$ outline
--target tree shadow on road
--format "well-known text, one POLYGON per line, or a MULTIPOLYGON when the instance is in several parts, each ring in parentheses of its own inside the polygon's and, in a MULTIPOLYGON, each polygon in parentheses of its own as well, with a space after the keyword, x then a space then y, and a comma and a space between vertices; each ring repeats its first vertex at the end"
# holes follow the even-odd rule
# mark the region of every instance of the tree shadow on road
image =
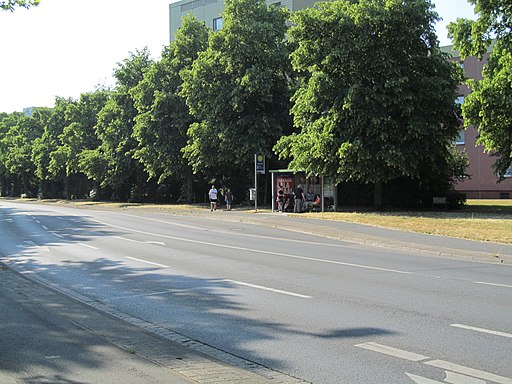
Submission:
MULTIPOLYGON (((287 371, 291 357, 296 351, 286 351, 287 344, 282 342, 283 335, 288 335, 304 344, 313 339, 314 343, 321 343, 325 340, 355 339, 359 338, 364 341, 366 337, 392 335, 394 331, 370 327, 350 328, 342 327, 321 333, 311 332, 300 323, 299 311, 303 309, 304 303, 294 298, 288 308, 289 314, 283 306, 282 314, 268 313, 259 318, 254 317, 255 310, 252 304, 247 304, 247 288, 221 278, 202 278, 173 272, 171 259, 169 268, 143 265, 136 267, 124 261, 95 256, 92 249, 85 260, 75 259, 71 253, 68 260, 59 259, 52 262, 51 249, 59 249, 63 252, 66 245, 86 244, 94 239, 126 235, 123 231, 108 229, 84 216, 61 216, 62 228, 53 228, 52 232, 59 234, 66 232, 67 236, 39 236, 41 229, 27 218, 27 208, 22 215, 15 209, 2 210, 1 216, 5 219, 0 225, 6 239, 0 247, 0 255, 6 258, 8 264, 22 270, 39 274, 59 286, 78 293, 98 303, 190 338, 205 343, 252 361, 259 362, 278 370, 287 371), (262 356, 254 344, 269 343, 281 343, 274 356, 262 356), (22 226, 28 231, 22 235, 22 243, 16 243, 22 226)), ((57 361, 46 361, 48 368, 60 372, 65 372, 66 363, 92 368, 103 365, 95 350, 103 344, 95 339, 93 343, 84 347, 79 357, 72 354, 63 356, 57 361)), ((24 345, 20 353, 29 355, 38 344, 24 345)), ((29 215, 42 222, 48 218, 38 210, 29 215)), ((74 335, 60 335, 39 333, 37 338, 71 337, 74 335)), ((157 249, 155 245, 147 245, 148 254, 157 249)), ((30 359, 20 358, 20 362, 30 365, 30 359)), ((262 303, 253 303, 261 309, 262 303)), ((28 365, 16 369, 29 369, 28 365)))

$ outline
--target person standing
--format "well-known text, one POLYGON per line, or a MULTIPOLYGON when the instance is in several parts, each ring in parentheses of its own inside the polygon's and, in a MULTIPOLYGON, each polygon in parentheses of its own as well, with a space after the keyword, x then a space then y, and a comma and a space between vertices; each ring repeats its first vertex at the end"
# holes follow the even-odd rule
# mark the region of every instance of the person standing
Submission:
POLYGON ((216 211, 218 198, 218 192, 214 185, 212 185, 210 190, 209 193, 209 198, 211 207, 211 211, 216 211))
POLYGON ((285 196, 284 195, 284 191, 282 185, 280 185, 278 191, 277 195, 278 211, 282 213, 283 212, 284 204, 284 200, 285 196))
POLYGON ((302 190, 301 185, 298 185, 296 189, 295 187, 294 194, 294 213, 298 213, 302 212, 302 203, 305 198, 303 188, 302 190))
POLYGON ((233 195, 232 191, 228 188, 226 192, 225 193, 226 208, 229 212, 231 210, 233 199, 233 195))

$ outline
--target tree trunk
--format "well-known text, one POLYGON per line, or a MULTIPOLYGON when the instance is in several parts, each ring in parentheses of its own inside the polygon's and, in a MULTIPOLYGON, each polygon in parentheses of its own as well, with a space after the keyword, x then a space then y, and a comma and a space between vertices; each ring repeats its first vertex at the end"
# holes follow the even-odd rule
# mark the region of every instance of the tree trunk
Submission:
POLYGON ((378 210, 380 210, 382 207, 383 187, 383 181, 379 181, 375 183, 374 188, 374 208, 378 210))
POLYGON ((186 198, 187 204, 193 204, 194 202, 193 189, 193 183, 194 177, 191 166, 187 166, 186 182, 187 184, 187 196, 186 198))
POLYGON ((68 175, 64 176, 64 198, 68 200, 72 199, 71 198, 71 183, 70 176, 66 176, 68 175))

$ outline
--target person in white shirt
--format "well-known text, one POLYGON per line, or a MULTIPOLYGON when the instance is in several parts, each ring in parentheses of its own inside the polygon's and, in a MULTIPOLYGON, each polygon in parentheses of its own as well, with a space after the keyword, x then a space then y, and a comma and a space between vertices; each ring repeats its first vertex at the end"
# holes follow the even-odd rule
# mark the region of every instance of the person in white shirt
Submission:
POLYGON ((214 185, 212 185, 210 190, 209 193, 209 198, 211 206, 211 211, 216 211, 218 195, 218 192, 214 185))

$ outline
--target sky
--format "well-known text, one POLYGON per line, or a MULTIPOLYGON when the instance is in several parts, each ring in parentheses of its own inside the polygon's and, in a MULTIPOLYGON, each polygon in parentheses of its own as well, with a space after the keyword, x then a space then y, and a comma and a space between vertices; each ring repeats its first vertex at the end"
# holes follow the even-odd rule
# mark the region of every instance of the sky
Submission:
MULTIPOLYGON (((53 107, 56 96, 78 99, 81 93, 94 91, 99 85, 113 86, 112 74, 118 63, 129 57, 131 52, 148 47, 154 59, 158 59, 164 46, 169 43, 169 5, 174 0, 41 0, 39 6, 28 10, 18 9, 13 13, 0 10, 0 112, 22 111, 25 107, 53 107)), ((436 27, 441 45, 449 45, 451 41, 447 38, 446 25, 460 17, 474 18, 473 7, 465 0, 433 0, 436 10, 443 19, 436 27)))

